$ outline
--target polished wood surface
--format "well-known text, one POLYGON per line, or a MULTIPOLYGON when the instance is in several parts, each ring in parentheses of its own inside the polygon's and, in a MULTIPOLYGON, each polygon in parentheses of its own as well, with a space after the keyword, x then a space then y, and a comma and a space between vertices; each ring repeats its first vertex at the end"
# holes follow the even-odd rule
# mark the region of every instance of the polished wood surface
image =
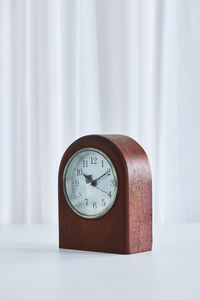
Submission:
POLYGON ((151 250, 152 244, 152 192, 151 173, 147 155, 141 146, 135 141, 129 137, 121 135, 88 135, 77 140, 65 151, 60 164, 58 180, 59 208, 59 248, 119 253, 129 254, 151 250), (77 151, 86 147, 91 147, 99 149, 106 153, 112 161, 115 167, 118 178, 118 192, 116 200, 111 210, 104 216, 98 219, 91 220, 85 219, 77 215, 71 210, 66 201, 63 191, 63 172, 69 158, 77 151))

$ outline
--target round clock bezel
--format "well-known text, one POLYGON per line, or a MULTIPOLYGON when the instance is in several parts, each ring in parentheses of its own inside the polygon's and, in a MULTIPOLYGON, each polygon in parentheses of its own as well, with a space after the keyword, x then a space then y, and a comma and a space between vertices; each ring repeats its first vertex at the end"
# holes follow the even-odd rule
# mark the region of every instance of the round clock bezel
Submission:
POLYGON ((74 153, 69 159, 66 165, 65 166, 63 173, 63 190, 65 198, 65 199, 71 210, 79 216, 86 219, 97 219, 102 217, 106 215, 110 210, 113 206, 116 200, 118 192, 118 178, 115 165, 114 164, 107 154, 101 150, 93 147, 84 147, 86 148, 82 148, 74 153), (75 208, 71 202, 67 192, 66 184, 66 177, 69 166, 73 159, 82 152, 84 152, 85 151, 93 151, 98 153, 104 157, 107 161, 109 164, 113 174, 113 177, 115 181, 115 185, 113 191, 114 196, 113 197, 109 204, 104 210, 99 213, 95 215, 89 215, 82 213, 75 208))

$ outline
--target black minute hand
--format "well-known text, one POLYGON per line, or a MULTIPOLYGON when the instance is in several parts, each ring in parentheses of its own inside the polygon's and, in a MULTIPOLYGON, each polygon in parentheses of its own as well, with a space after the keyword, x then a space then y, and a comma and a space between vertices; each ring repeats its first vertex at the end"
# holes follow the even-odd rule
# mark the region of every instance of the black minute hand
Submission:
POLYGON ((111 171, 109 170, 103 174, 99 177, 94 180, 91 181, 91 185, 94 186, 96 186, 98 181, 108 173, 111 171))

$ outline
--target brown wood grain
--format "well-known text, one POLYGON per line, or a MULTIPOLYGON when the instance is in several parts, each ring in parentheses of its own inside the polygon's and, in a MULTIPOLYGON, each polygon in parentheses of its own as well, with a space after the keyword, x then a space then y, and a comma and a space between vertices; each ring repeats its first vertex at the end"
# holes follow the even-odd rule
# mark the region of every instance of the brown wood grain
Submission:
POLYGON ((141 146, 135 141, 129 137, 121 135, 88 135, 77 140, 65 151, 60 164, 58 182, 59 212, 59 248, 85 250, 127 254, 141 252, 151 250, 152 246, 152 190, 151 173, 147 155, 141 146), (115 167, 118 178, 118 191, 116 200, 111 210, 105 215, 98 219, 85 219, 79 216, 72 211, 66 202, 63 190, 63 172, 69 158, 77 151, 86 147, 91 147, 99 149, 109 156, 115 167))

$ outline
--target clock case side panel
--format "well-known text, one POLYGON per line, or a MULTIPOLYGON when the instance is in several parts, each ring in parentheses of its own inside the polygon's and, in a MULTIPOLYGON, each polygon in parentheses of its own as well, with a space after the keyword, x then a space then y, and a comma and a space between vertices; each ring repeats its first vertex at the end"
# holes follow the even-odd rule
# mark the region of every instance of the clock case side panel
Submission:
POLYGON ((58 180, 59 212, 59 248, 82 250, 105 252, 126 254, 129 253, 128 233, 129 225, 127 221, 128 201, 128 187, 125 183, 128 181, 127 174, 127 167, 124 158, 116 145, 109 139, 100 135, 89 135, 81 138, 77 140, 65 151, 60 164, 58 180), (63 172, 68 160, 77 151, 83 148, 87 148, 89 147, 96 148, 104 152, 112 161, 116 170, 118 178, 118 193, 114 204, 107 214, 97 219, 84 219, 73 212, 69 207, 65 199, 63 191, 63 172))
POLYGON ((143 148, 134 140, 129 137, 121 135, 108 135, 106 137, 111 139, 113 143, 117 145, 122 153, 125 159, 127 165, 128 179, 128 186, 129 196, 127 213, 128 225, 128 239, 127 243, 129 244, 128 249, 128 253, 136 253, 141 252, 148 251, 152 249, 152 180, 150 167, 149 163, 148 158, 143 148))

